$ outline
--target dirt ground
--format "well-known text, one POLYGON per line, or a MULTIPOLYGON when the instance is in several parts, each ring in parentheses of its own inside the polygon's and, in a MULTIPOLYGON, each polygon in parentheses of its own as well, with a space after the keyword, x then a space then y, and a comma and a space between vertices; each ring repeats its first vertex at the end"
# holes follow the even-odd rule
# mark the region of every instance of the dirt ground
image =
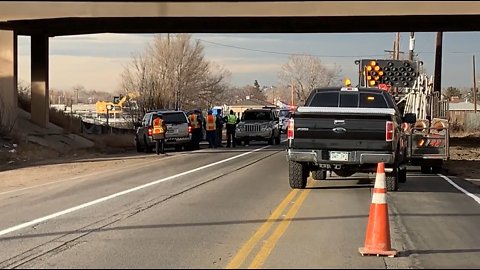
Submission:
MULTIPOLYGON (((450 137, 450 159, 446 163, 447 174, 457 176, 467 179, 480 180, 480 134, 457 134, 450 137)), ((473 182, 480 186, 480 181, 471 181, 473 182)))
MULTIPOLYGON (((19 145, 6 141, 0 141, 0 193, 33 185, 39 185, 62 179, 71 179, 78 175, 124 167, 126 161, 125 157, 135 153, 135 149, 117 149, 113 148, 97 150, 91 149, 81 149, 73 150, 67 153, 59 153, 51 149, 30 143, 26 145, 19 145), (87 160, 96 159, 92 162, 87 160)), ((444 166, 446 174, 466 178, 480 188, 480 133, 478 134, 459 134, 451 136, 450 143, 450 158, 444 166)), ((128 166, 146 162, 149 156, 139 156, 128 162, 128 166)))

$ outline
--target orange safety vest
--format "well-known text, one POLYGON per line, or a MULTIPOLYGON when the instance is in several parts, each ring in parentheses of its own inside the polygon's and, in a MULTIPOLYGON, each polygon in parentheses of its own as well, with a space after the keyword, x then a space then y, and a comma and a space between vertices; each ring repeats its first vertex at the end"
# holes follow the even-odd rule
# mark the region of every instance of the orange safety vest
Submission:
POLYGON ((164 134, 165 132, 163 125, 163 119, 157 118, 153 120, 153 134, 164 134))
POLYGON ((190 115, 189 118, 192 128, 195 129, 200 127, 197 119, 197 115, 194 113, 190 115))
POLYGON ((206 126, 206 130, 208 131, 212 131, 216 130, 215 121, 215 117, 212 115, 208 115, 207 117, 206 126))

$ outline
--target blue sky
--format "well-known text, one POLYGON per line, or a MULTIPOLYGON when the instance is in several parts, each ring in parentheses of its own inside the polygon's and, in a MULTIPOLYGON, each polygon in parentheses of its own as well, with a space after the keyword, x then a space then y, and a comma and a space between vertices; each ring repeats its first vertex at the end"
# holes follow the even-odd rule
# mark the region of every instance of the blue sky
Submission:
MULTIPOLYGON (((353 82, 357 82, 357 67, 353 61, 362 58, 384 58, 388 55, 384 50, 392 50, 395 33, 352 33, 326 34, 192 34, 193 38, 200 39, 205 48, 205 58, 222 65, 232 73, 231 84, 238 86, 252 84, 256 80, 263 86, 278 85, 278 73, 283 65, 288 61, 288 55, 305 53, 319 57, 324 65, 331 66, 336 64, 342 67, 342 78, 351 78, 353 82)), ((117 93, 120 88, 120 75, 125 64, 129 62, 133 54, 140 52, 153 39, 153 35, 140 34, 98 34, 94 35, 68 36, 50 38, 50 88, 67 90, 79 85, 92 89, 117 93)), ((443 36, 443 61, 442 86, 470 87, 473 83, 472 54, 479 58, 480 32, 446 32, 443 36)), ((434 66, 436 33, 424 33, 416 32, 415 37, 415 51, 423 62, 428 74, 433 76, 434 66)), ((28 83, 30 79, 30 37, 19 36, 19 79, 28 83)), ((400 49, 408 56, 410 32, 401 33, 400 49)), ((480 65, 476 65, 479 71, 480 65)))

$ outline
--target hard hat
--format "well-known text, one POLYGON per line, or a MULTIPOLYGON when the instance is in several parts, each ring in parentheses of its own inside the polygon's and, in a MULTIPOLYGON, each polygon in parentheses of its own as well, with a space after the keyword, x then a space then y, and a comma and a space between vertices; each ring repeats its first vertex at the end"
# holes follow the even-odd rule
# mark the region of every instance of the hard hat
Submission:
POLYGON ((345 83, 344 81, 345 86, 350 86, 351 85, 351 81, 349 79, 345 79, 345 83))
POLYGON ((212 114, 212 110, 210 110, 212 109, 208 110, 208 114, 212 114))

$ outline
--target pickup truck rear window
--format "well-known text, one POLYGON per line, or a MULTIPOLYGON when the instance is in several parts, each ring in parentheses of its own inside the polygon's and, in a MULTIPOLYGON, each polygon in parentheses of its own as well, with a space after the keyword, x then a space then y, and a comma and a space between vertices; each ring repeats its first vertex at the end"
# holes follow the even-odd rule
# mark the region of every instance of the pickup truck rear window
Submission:
POLYGON ((359 107, 364 108, 389 108, 385 99, 383 95, 379 94, 361 93, 360 94, 360 102, 359 107))
POLYGON ((308 106, 315 107, 346 107, 353 108, 357 107, 362 108, 390 108, 387 102, 382 94, 374 93, 353 93, 325 92, 323 93, 318 93, 314 96, 310 105, 308 106))

